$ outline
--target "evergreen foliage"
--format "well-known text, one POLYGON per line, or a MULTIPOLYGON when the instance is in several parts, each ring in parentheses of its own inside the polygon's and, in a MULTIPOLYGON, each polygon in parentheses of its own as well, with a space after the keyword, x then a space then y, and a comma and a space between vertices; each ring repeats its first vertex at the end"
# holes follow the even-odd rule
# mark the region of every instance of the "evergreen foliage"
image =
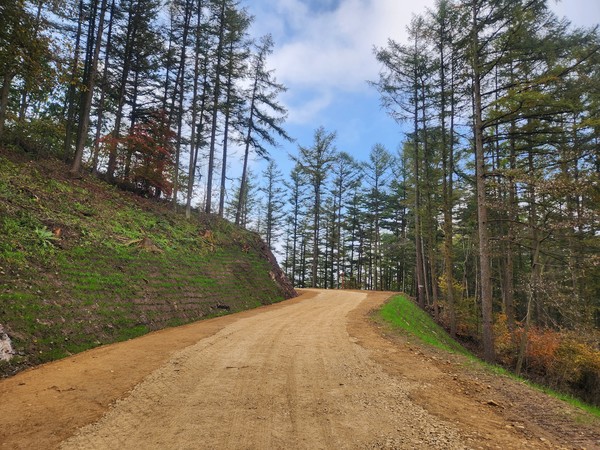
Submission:
POLYGON ((149 196, 167 198, 177 207, 184 185, 188 218, 195 198, 205 212, 217 212, 242 226, 257 230, 283 259, 282 264, 295 286, 406 291, 454 335, 481 342, 487 361, 500 360, 523 372, 534 372, 532 340, 557 332, 585 336, 592 356, 598 354, 600 319, 600 224, 598 187, 600 168, 600 34, 598 29, 575 29, 549 11, 548 0, 438 0, 433 8, 412 19, 405 42, 390 41, 373 53, 381 69, 379 78, 369 84, 379 92, 383 108, 408 131, 395 154, 376 144, 366 162, 335 148, 336 132, 317 127, 313 143, 300 143, 292 159, 294 166, 286 181, 271 163, 260 181, 251 175, 251 154, 266 159, 279 140, 291 141, 283 124, 287 113, 279 98, 285 91, 266 62, 274 47, 271 35, 254 41, 249 35, 252 19, 236 0, 80 0, 74 3, 19 0, 1 3, 0 56, 0 141, 42 156, 53 154, 71 162, 71 174, 78 177, 83 169, 149 196), (230 144, 241 149, 242 179, 229 180, 230 144))
POLYGON ((226 195, 231 183, 227 171, 230 163, 228 146, 245 145, 245 168, 249 154, 254 150, 260 157, 268 157, 269 147, 276 145, 275 136, 290 139, 283 127, 286 112, 277 99, 286 88, 276 81, 273 71, 267 69, 267 59, 274 45, 269 35, 254 43, 248 32, 253 19, 237 0, 81 0, 72 3, 20 0, 0 5, 3 23, 0 33, 0 139, 5 143, 14 144, 38 155, 49 154, 63 158, 71 164, 71 175, 78 178, 84 170, 89 170, 116 184, 128 186, 136 176, 136 154, 130 140, 159 114, 164 115, 164 123, 173 135, 168 168, 154 173, 163 177, 153 183, 164 187, 152 193, 157 196, 170 199, 176 207, 184 190, 189 217, 193 198, 204 198, 203 210, 213 212, 213 197, 219 197, 219 214, 223 216, 226 195))

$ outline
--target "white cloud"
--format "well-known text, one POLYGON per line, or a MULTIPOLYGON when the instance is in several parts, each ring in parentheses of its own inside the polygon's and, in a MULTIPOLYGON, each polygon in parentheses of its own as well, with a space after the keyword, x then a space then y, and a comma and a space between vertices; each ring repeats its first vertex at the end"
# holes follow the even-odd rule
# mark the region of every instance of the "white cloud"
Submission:
POLYGON ((287 122, 294 124, 309 124, 313 122, 315 117, 332 103, 334 99, 333 93, 328 90, 321 90, 319 91, 306 93, 300 96, 296 95, 292 96, 284 101, 289 112, 287 122))
POLYGON ((415 0, 408 5, 404 2, 396 0, 340 0, 335 8, 310 7, 310 3, 301 0, 254 1, 250 9, 256 16, 258 33, 273 33, 276 48, 268 64, 275 69, 278 79, 292 91, 315 89, 319 94, 314 94, 304 103, 295 102, 290 108, 290 120, 297 122, 307 122, 332 102, 336 93, 364 92, 369 89, 365 81, 376 79, 378 67, 373 56, 373 46, 383 46, 389 37, 401 39, 413 13, 423 12, 426 6, 431 6, 434 0, 415 0))
MULTIPOLYGON (((434 6, 435 0, 309 0, 246 0, 250 11, 257 18, 254 25, 256 34, 273 33, 275 49, 269 60, 270 67, 276 70, 276 78, 296 94, 287 96, 291 122, 308 123, 331 104, 338 96, 368 93, 371 89, 365 80, 376 80, 379 68, 374 58, 373 47, 384 47, 389 38, 405 42, 406 28, 414 14, 421 14, 434 6)), ((598 22, 600 10, 600 2, 596 0, 565 0, 561 3, 549 2, 551 7, 560 15, 568 14, 576 25, 588 25, 581 17, 598 22)))
MULTIPOLYGON (((254 0, 251 9, 257 8, 257 26, 263 33, 270 32, 274 35, 276 49, 270 60, 271 66, 276 69, 279 79, 292 88, 314 86, 349 91, 358 91, 366 89, 365 80, 376 78, 378 68, 372 52, 373 46, 385 46, 388 37, 403 41, 406 35, 406 28, 414 14, 421 14, 434 6, 435 0, 340 0, 336 2, 320 0, 254 0)), ((596 0, 565 0, 561 2, 550 1, 549 5, 560 15, 566 14, 578 25, 590 25, 600 20, 600 2, 596 0)))
POLYGON ((286 84, 305 87, 315 85, 349 91, 366 90, 365 80, 376 78, 377 70, 372 51, 373 46, 383 46, 389 37, 402 38, 413 12, 422 12, 427 5, 432 4, 434 0, 417 0, 407 6, 405 2, 394 0, 342 0, 335 10, 316 12, 307 8, 305 3, 298 0, 287 0, 276 6, 277 14, 286 25, 277 29, 279 36, 275 36, 276 43, 281 42, 277 47, 271 59, 271 64, 277 71, 279 78, 286 84))

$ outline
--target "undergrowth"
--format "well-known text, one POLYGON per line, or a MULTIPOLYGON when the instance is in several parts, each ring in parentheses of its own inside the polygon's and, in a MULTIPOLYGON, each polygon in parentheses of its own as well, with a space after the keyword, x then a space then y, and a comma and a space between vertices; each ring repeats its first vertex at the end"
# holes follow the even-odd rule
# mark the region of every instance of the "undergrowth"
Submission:
POLYGON ((0 362, 0 376, 13 373, 26 367, 55 359, 100 345, 132 338, 154 330, 230 313, 282 300, 286 293, 270 277, 271 266, 259 237, 214 216, 197 213, 190 219, 172 210, 172 206, 141 198, 117 189, 89 175, 74 181, 66 176, 68 167, 56 160, 35 161, 6 154, 0 148, 0 322, 11 339, 16 354, 9 363, 0 362))
POLYGON ((499 366, 486 363, 478 358, 456 341, 424 311, 406 296, 402 295, 397 295, 388 300, 379 311, 379 316, 393 328, 400 331, 410 339, 415 338, 419 343, 429 345, 441 350, 454 354, 464 355, 470 363, 475 364, 494 374, 506 376, 523 383, 583 410, 600 419, 600 408, 586 403, 571 395, 559 392, 517 376, 513 373, 499 366))

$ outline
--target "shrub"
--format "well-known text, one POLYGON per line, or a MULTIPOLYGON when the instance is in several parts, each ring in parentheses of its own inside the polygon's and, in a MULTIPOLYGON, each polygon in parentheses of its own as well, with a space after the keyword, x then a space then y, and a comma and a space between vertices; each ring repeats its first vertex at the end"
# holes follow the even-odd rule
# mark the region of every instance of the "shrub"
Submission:
MULTIPOLYGON (((581 334, 538 327, 531 327, 527 336, 527 345, 524 357, 524 374, 544 384, 565 392, 571 393, 591 404, 600 405, 600 351, 594 348, 593 343, 587 342, 583 339, 581 334)), ((524 331, 523 324, 517 323, 514 332, 510 332, 505 315, 499 315, 495 323, 496 348, 498 361, 505 366, 515 368, 520 344, 524 331)))
POLYGON ((552 383, 560 387, 566 386, 576 394, 592 404, 600 405, 600 351, 595 349, 590 345, 571 333, 566 333, 556 352, 555 357, 550 363, 547 368, 547 376, 552 383))
POLYGON ((64 140, 65 130, 63 124, 48 118, 41 118, 20 123, 18 127, 8 128, 3 139, 7 144, 11 144, 23 150, 28 153, 40 156, 45 156, 49 155, 57 157, 61 156, 64 148, 64 140))

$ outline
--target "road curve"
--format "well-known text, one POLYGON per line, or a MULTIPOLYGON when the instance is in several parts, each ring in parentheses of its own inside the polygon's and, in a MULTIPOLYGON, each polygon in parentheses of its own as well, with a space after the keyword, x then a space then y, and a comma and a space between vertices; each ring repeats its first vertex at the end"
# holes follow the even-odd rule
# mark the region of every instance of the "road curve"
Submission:
POLYGON ((104 346, 0 380, 0 449, 267 449, 511 449, 600 448, 600 423, 582 412, 508 378, 495 376, 460 357, 421 346, 410 338, 387 332, 385 327, 368 319, 369 312, 378 307, 391 293, 304 290, 300 297, 273 305, 153 333, 125 342, 104 346))
POLYGON ((320 291, 317 295, 306 300, 240 320, 227 326, 217 333, 179 352, 135 387, 129 396, 117 402, 101 420, 83 428, 72 438, 62 443, 62 449, 166 449, 265 449, 422 448, 465 448, 459 432, 449 423, 443 422, 409 401, 407 387, 384 372, 346 331, 346 315, 367 297, 364 292, 320 291))

